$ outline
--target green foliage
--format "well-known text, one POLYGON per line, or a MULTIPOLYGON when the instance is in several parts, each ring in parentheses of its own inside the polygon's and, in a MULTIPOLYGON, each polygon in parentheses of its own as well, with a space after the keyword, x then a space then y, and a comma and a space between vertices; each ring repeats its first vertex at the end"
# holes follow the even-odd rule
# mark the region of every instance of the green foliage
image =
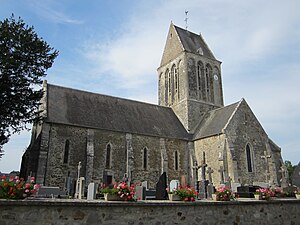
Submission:
POLYGON ((293 172, 294 171, 296 167, 295 165, 293 166, 291 162, 292 161, 287 160, 285 161, 284 162, 284 163, 287 169, 289 177, 289 183, 292 183, 292 180, 291 180, 293 172))
POLYGON ((46 70, 50 68, 59 52, 52 48, 41 38, 35 33, 34 28, 27 26, 21 18, 15 19, 13 14, 9 19, 0 20, 0 107, 0 154, 3 145, 7 143, 11 134, 26 129, 26 124, 33 122, 37 115, 38 103, 43 93, 40 87, 42 83, 42 78, 46 76, 46 70))

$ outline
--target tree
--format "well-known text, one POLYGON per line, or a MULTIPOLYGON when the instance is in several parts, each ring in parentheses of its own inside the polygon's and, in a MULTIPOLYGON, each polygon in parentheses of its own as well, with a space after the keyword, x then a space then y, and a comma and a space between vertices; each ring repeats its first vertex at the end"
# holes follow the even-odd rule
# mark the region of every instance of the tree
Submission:
POLYGON ((33 122, 37 116, 38 103, 43 93, 40 87, 42 83, 42 78, 46 76, 46 72, 52 65, 55 59, 58 55, 58 51, 49 46, 46 42, 35 33, 34 28, 27 26, 20 17, 16 20, 13 14, 11 17, 0 22, 0 154, 3 154, 2 146, 7 143, 11 134, 26 129, 26 124, 33 122))
POLYGON ((292 183, 291 176, 292 178, 293 171, 294 171, 296 167, 295 165, 293 166, 291 162, 292 161, 286 160, 285 159, 284 163, 287 169, 289 177, 289 183, 292 183))

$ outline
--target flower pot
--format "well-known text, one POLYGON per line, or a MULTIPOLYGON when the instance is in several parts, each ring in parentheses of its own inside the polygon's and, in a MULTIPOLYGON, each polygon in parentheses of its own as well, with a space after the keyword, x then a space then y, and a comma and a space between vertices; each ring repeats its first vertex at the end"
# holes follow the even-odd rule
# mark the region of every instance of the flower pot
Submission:
POLYGON ((106 201, 123 201, 123 199, 121 199, 119 195, 115 195, 107 193, 104 193, 105 202, 106 201))
POLYGON ((261 200, 261 195, 259 194, 254 194, 254 198, 257 200, 261 200))
POLYGON ((216 194, 212 194, 212 200, 217 201, 217 195, 216 194))
POLYGON ((168 194, 169 200, 172 201, 181 201, 181 197, 179 195, 173 194, 168 194))
POLYGON ((296 198, 296 199, 300 199, 300 194, 295 194, 296 198))

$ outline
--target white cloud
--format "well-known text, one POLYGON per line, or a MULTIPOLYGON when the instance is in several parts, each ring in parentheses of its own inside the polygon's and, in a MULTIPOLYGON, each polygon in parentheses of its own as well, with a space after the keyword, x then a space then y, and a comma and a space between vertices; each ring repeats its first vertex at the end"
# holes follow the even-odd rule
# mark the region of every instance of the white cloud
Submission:
POLYGON ((82 24, 85 22, 82 20, 75 19, 71 17, 62 11, 61 3, 57 2, 49 1, 31 1, 30 4, 32 8, 34 13, 35 13, 41 17, 43 17, 56 23, 65 24, 76 24, 74 25, 82 24))

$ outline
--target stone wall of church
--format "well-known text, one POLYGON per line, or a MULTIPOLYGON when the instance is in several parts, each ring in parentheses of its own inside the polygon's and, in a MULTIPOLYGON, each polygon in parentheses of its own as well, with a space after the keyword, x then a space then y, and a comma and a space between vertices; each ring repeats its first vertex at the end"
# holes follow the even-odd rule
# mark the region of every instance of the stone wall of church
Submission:
MULTIPOLYGON (((45 185, 52 186, 57 186, 64 188, 68 176, 74 181, 77 177, 77 166, 80 161, 82 165, 80 176, 84 177, 87 182, 93 181, 97 183, 104 183, 104 174, 112 177, 112 182, 121 182, 127 170, 127 145, 125 133, 100 130, 91 130, 79 127, 53 124, 50 131, 49 151, 48 156, 46 177, 45 178, 45 185), (110 145, 111 149, 109 166, 107 165, 106 153, 108 144, 110 145), (65 161, 65 147, 67 139, 69 142, 68 161, 65 161), (90 153, 86 154, 89 147, 90 153)), ((133 165, 131 169, 132 182, 137 183, 148 181, 149 187, 154 188, 162 172, 162 167, 161 138, 142 135, 131 134, 132 160, 133 165), (147 148, 147 166, 144 168, 144 149, 147 148)), ((163 138, 167 156, 167 174, 169 180, 176 179, 180 180, 183 175, 188 179, 189 156, 187 148, 187 141, 163 138), (175 166, 175 151, 178 158, 178 167, 175 166)))
MULTIPOLYGON (((196 158, 198 162, 198 165, 201 165, 203 161, 203 152, 205 152, 205 161, 207 165, 206 169, 209 167, 213 169, 212 177, 212 181, 215 187, 217 187, 222 183, 224 183, 225 176, 222 180, 222 178, 220 172, 227 168, 225 166, 224 160, 226 160, 225 155, 226 157, 225 142, 225 136, 223 135, 215 135, 217 136, 212 136, 204 139, 196 140, 195 143, 195 150, 196 158)), ((208 179, 208 177, 205 178, 208 179)))
MULTIPOLYGON (((225 131, 229 146, 230 150, 230 154, 237 167, 235 168, 238 172, 237 176, 237 181, 246 184, 251 184, 254 182, 267 182, 266 175, 266 165, 265 160, 260 157, 266 153, 272 156, 272 153, 268 143, 269 143, 267 135, 257 119, 245 101, 241 101, 239 108, 230 122, 225 131), (251 152, 251 156, 252 172, 248 171, 248 162, 247 158, 246 149, 247 144, 249 145, 251 152)), ((270 172, 270 179, 272 182, 272 177, 275 178, 277 173, 270 159, 268 165, 270 172)))

